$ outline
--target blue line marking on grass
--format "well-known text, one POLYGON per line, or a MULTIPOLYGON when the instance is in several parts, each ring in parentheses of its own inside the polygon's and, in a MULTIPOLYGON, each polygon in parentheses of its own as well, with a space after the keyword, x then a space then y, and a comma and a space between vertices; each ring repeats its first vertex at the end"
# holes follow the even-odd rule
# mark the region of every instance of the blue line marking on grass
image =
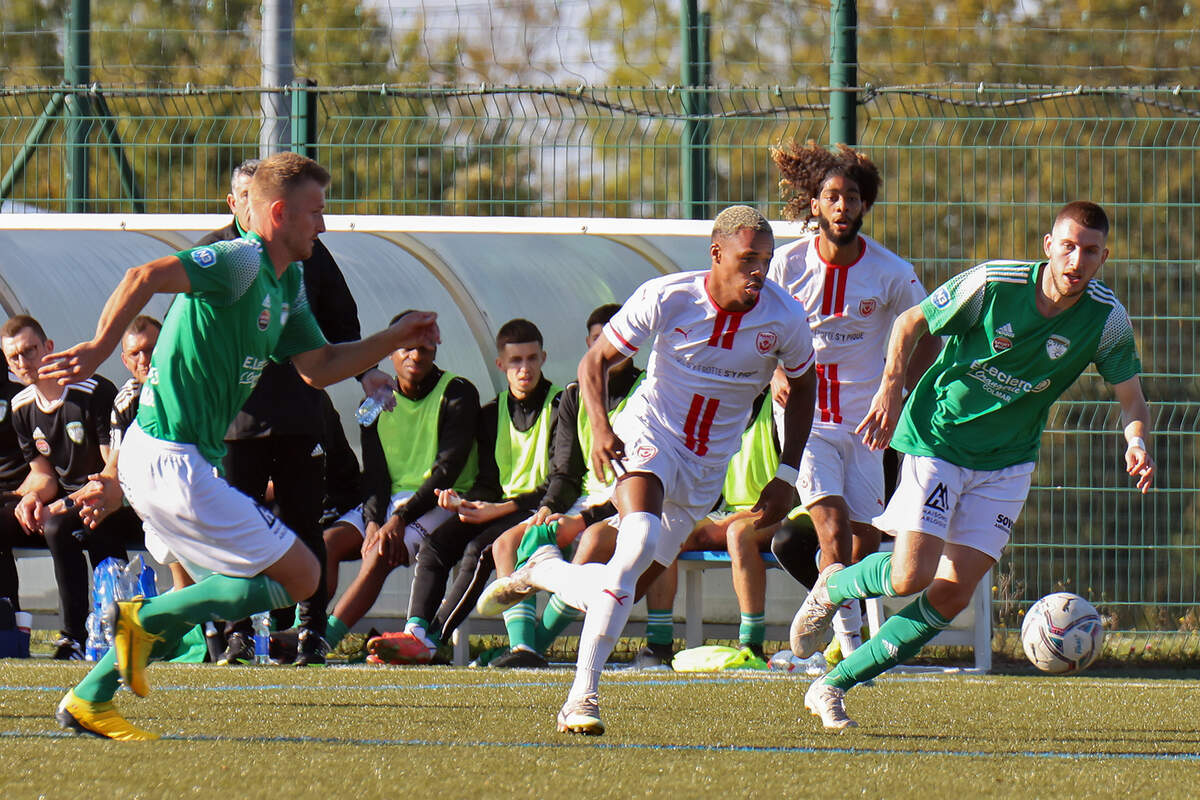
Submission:
MULTIPOLYGON (((1109 759, 1190 762, 1200 762, 1200 754, 1192 753, 1083 752, 1043 751, 912 750, 875 748, 791 746, 701 745, 626 743, 610 743, 589 741, 583 746, 616 751, 704 752, 708 753, 731 752, 768 754, 951 757, 976 758, 1027 758, 1053 760, 1085 760, 1100 761, 1109 759)), ((160 741, 199 742, 229 742, 275 744, 317 744, 341 746, 489 748, 516 748, 559 749, 580 746, 581 742, 507 742, 386 739, 345 739, 332 737, 272 736, 263 737, 165 734, 160 741)), ((68 732, 36 732, 2 731, 0 739, 60 739, 75 738, 76 734, 68 732)))
MULTIPOLYGON (((502 689, 532 687, 562 687, 565 681, 520 681, 488 683, 447 683, 356 685, 315 685, 311 684, 295 685, 284 684, 197 686, 155 685, 151 687, 153 691, 194 691, 198 692, 279 691, 425 691, 479 689, 502 689)), ((628 686, 685 686, 697 684, 716 685, 739 683, 743 681, 729 678, 713 679, 676 679, 663 679, 625 680, 615 685, 628 686)), ((0 686, 0 691, 65 692, 70 686, 0 686)))

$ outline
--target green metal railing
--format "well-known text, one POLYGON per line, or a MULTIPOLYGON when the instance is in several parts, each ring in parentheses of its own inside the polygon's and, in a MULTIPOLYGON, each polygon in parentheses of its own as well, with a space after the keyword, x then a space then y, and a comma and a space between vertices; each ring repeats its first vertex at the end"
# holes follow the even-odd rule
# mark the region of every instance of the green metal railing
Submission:
MULTIPOLYGON (((1117 629, 1136 629, 1165 642, 1192 642, 1200 625, 1200 546, 1196 542, 1197 432, 1200 421, 1196 280, 1200 255, 1200 90, 1183 88, 975 85, 710 88, 698 79, 684 91, 677 88, 520 87, 410 88, 390 86, 294 87, 295 139, 333 171, 330 213, 603 216, 649 218, 708 217, 727 203, 748 202, 778 214, 777 177, 766 148, 784 139, 831 141, 830 96, 854 94, 858 145, 878 162, 886 183, 865 230, 914 263, 928 288, 975 262, 991 258, 1036 258, 1053 210, 1069 200, 1088 197, 1104 204, 1113 218, 1112 257, 1103 274, 1134 318, 1155 420, 1154 450, 1162 472, 1154 493, 1137 496, 1122 470, 1118 410, 1097 376, 1085 376, 1052 414, 1029 503, 997 575, 997 610, 1000 626, 1014 627, 1029 602, 1064 587, 1091 596, 1117 629), (696 157, 708 165, 703 194, 685 186, 685 163, 696 157), (683 147, 701 123, 708 130, 701 146, 683 147)), ((80 93, 61 87, 0 90, 0 167, 6 199, 44 210, 65 211, 69 164, 63 108, 82 108, 88 159, 86 211, 221 212, 231 166, 258 153, 259 88, 158 89, 92 86, 80 93)))

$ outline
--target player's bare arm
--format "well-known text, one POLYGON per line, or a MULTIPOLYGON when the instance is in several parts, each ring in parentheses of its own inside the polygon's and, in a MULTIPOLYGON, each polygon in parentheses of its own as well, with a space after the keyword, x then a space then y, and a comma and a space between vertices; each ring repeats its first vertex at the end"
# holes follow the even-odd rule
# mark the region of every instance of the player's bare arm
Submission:
POLYGON ((376 365, 385 357, 397 349, 410 349, 422 346, 435 346, 440 343, 436 312, 415 311, 406 314, 386 329, 359 341, 330 344, 292 356, 292 360, 302 378, 317 389, 358 374, 376 365))
POLYGON ((932 365, 941 351, 942 345, 941 337, 935 336, 927 333, 918 339, 907 367, 904 387, 906 391, 911 391, 923 375, 932 365))
POLYGON ((1142 493, 1146 493, 1152 485, 1157 466, 1150 454, 1147 438, 1150 434, 1150 412, 1141 387, 1139 378, 1135 376, 1112 387, 1121 407, 1125 439, 1128 445, 1124 457, 1127 474, 1137 478, 1137 487, 1142 493))
POLYGON ((752 511, 761 513, 754 526, 759 530, 771 527, 780 522, 793 506, 793 496, 798 469, 811 428, 816 399, 816 372, 811 366, 802 375, 788 378, 788 401, 785 407, 783 439, 785 446, 780 458, 780 466, 775 477, 764 486, 752 511))
POLYGON ((788 403, 790 388, 790 380, 782 366, 778 365, 772 376, 770 386, 771 396, 776 405, 786 408, 788 403))
POLYGON ((874 450, 884 449, 890 442, 903 406, 903 392, 907 370, 917 343, 923 337, 928 338, 928 323, 919 305, 915 306, 899 316, 893 325, 884 369, 879 388, 873 398, 867 414, 857 427, 855 433, 861 435, 863 443, 874 450))
POLYGON ((580 363, 577 374, 579 381, 579 394, 587 413, 593 436, 591 463, 594 474, 606 480, 617 471, 611 465, 624 459, 624 445, 611 428, 606 407, 608 369, 627 358, 602 335, 587 351, 580 363))
POLYGON ((61 352, 50 354, 39 371, 40 377, 56 379, 62 385, 83 380, 93 375, 97 368, 117 347, 125 330, 155 294, 174 294, 190 292, 191 284, 181 260, 172 255, 151 261, 128 270, 106 303, 101 313, 94 338, 61 352))
POLYGON ((41 533, 45 518, 46 509, 45 504, 52 500, 57 491, 57 476, 52 465, 46 457, 38 455, 30 465, 30 473, 25 482, 29 489, 21 498, 14 511, 19 524, 29 533, 41 533))

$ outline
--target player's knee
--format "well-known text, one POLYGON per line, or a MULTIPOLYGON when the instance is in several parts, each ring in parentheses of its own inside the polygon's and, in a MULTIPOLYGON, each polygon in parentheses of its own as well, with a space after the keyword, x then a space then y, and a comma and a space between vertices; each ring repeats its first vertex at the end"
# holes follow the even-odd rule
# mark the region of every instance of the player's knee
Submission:
POLYGON ((933 577, 933 571, 926 572, 918 566, 907 567, 893 561, 892 566, 891 580, 893 588, 897 595, 904 596, 915 594, 927 588, 931 584, 933 577))
POLYGON ((971 601, 975 587, 956 582, 944 580, 935 580, 930 583, 927 593, 928 602, 946 619, 951 619, 967 608, 971 601))
POLYGON ((64 514, 62 515, 49 515, 44 523, 43 532, 47 546, 52 554, 56 554, 73 546, 78 547, 74 534, 84 528, 74 515, 64 514))

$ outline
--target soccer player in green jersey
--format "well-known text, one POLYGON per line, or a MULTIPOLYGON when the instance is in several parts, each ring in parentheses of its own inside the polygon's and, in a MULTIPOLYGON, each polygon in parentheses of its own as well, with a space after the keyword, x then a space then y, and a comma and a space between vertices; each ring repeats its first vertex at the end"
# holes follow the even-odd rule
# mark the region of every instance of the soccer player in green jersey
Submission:
POLYGON ((1094 278, 1107 258, 1108 217, 1097 204, 1078 200, 1062 208, 1044 242, 1046 262, 985 262, 953 278, 896 320, 889 340, 883 381, 857 431, 867 445, 878 450, 890 444, 904 455, 899 487, 875 526, 896 535, 894 553, 874 553, 851 567, 826 566, 792 622, 791 643, 797 657, 813 653, 836 607, 848 599, 919 594, 905 609, 888 619, 874 638, 809 687, 804 704, 830 730, 856 725, 843 708, 845 691, 911 658, 968 604, 977 584, 998 561, 1026 498, 1049 408, 1091 363, 1112 387, 1121 408, 1125 440, 1124 466, 1144 494, 1151 486, 1156 468, 1145 441, 1150 431, 1149 411, 1138 377, 1140 367, 1128 314, 1109 288, 1094 278), (904 404, 902 394, 905 370, 916 343, 926 332, 947 337, 946 347, 904 404))
POLYGON ((411 312, 383 331, 361 341, 327 344, 309 308, 299 263, 310 255, 315 237, 324 230, 323 212, 329 173, 316 162, 293 153, 280 153, 262 162, 250 186, 252 231, 243 238, 190 249, 130 269, 104 307, 94 339, 48 357, 41 374, 65 383, 86 379, 113 350, 130 322, 155 293, 176 294, 155 349, 136 420, 122 440, 115 472, 94 476, 93 491, 79 501, 100 508, 92 517, 118 504, 121 490, 145 524, 184 566, 197 583, 161 596, 117 603, 110 614, 116 645, 60 703, 55 718, 70 731, 121 740, 157 739, 123 719, 111 703, 120 679, 139 697, 149 692, 144 670, 149 660, 174 653, 179 638, 196 624, 213 619, 237 619, 259 611, 287 606, 314 593, 321 569, 312 551, 271 513, 218 477, 226 428, 247 399, 267 361, 290 358, 305 381, 319 387, 361 373, 394 349, 437 343, 436 314, 411 312))

